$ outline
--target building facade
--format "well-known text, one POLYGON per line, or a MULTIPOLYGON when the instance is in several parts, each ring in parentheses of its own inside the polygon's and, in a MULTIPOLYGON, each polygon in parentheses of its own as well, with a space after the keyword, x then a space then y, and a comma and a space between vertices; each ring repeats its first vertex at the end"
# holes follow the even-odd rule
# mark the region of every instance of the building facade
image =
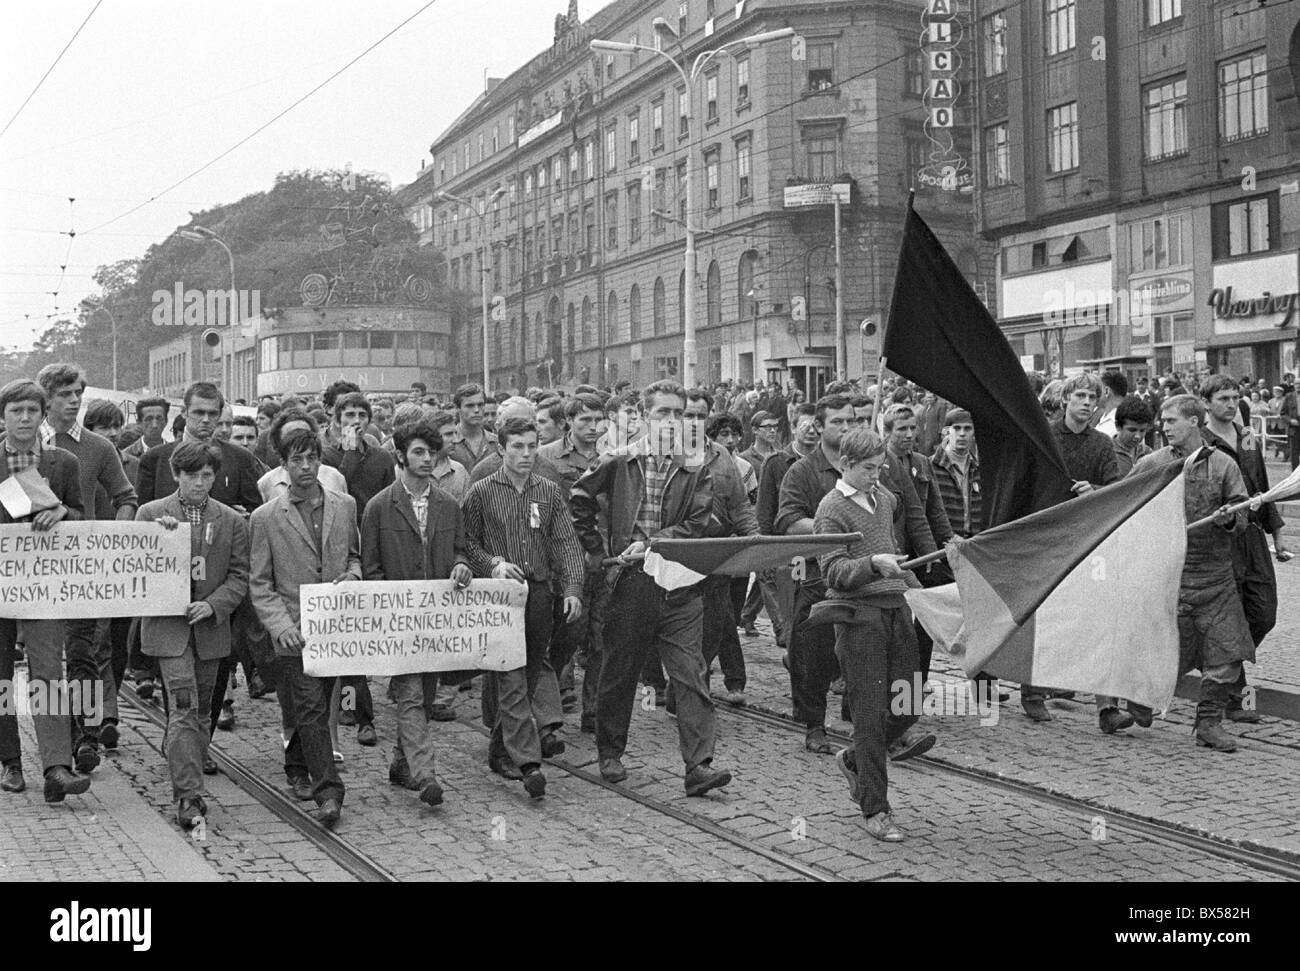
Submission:
POLYGON ((506 79, 489 81, 486 91, 431 145, 431 162, 398 194, 425 243, 442 251, 447 285, 464 296, 453 316, 450 367, 453 383, 482 376, 480 273, 487 273, 490 310, 488 349, 492 389, 627 379, 638 385, 683 374, 684 288, 694 287, 698 382, 729 379, 791 381, 815 395, 832 376, 835 360, 835 231, 827 184, 850 186, 840 235, 848 376, 875 373, 908 193, 978 289, 992 290, 994 249, 976 238, 971 197, 916 179, 933 149, 926 136, 927 61, 918 39, 926 2, 813 2, 809 0, 618 0, 581 23, 575 8, 557 17, 554 44, 506 79), (684 85, 676 69, 656 53, 592 53, 591 40, 602 39, 682 51, 682 64, 748 36, 788 26, 797 36, 750 47, 738 44, 707 60, 694 84, 684 85), (688 273, 684 262, 687 174, 693 179, 697 257, 688 273), (651 26, 662 17, 676 39, 651 26))
POLYGON ((1099 367, 1123 369, 1131 378, 1210 369, 1274 383, 1286 372, 1295 373, 1300 275, 1300 11, 1295 4, 1215 0, 1119 0, 1105 3, 1070 0, 977 0, 974 11, 979 227, 997 246, 1000 323, 1028 366, 1058 374, 1099 367))

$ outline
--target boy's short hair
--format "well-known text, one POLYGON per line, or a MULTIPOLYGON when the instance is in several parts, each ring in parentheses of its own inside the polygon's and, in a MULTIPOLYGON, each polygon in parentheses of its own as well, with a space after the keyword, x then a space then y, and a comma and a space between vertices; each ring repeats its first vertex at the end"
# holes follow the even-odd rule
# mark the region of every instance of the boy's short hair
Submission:
POLYGON ((652 383, 644 388, 641 395, 641 407, 643 411, 648 410, 655 397, 662 395, 671 395, 679 397, 685 406, 688 399, 688 392, 680 383, 668 380, 661 380, 652 383))
POLYGON ((85 427, 92 429, 99 427, 121 427, 125 424, 124 417, 119 407, 111 401, 96 399, 86 405, 83 423, 85 427))
POLYGON ((1161 404, 1161 413, 1172 410, 1176 411, 1183 417, 1190 418, 1195 417, 1201 426, 1205 426, 1206 410, 1203 402, 1197 396, 1190 394, 1173 395, 1161 404))
POLYGON ((198 397, 208 400, 217 400, 220 408, 224 409, 225 403, 224 397, 216 385, 210 382, 200 381, 192 384, 186 388, 183 397, 183 404, 187 411, 193 397, 198 397))
POLYGON ((246 415, 235 416, 232 425, 235 426, 246 426, 256 428, 256 422, 254 418, 246 415))
POLYGON ((1100 399, 1102 391, 1101 381, 1094 375, 1085 373, 1070 378, 1064 381, 1061 388, 1061 398, 1063 402, 1077 391, 1090 391, 1100 399))
POLYGON ((68 363, 52 363, 40 368, 36 380, 50 398, 59 390, 69 385, 79 383, 83 389, 87 385, 86 373, 80 366, 68 363))
POLYGON ((257 407, 257 414, 273 420, 279 413, 282 409, 281 405, 277 402, 273 401, 264 401, 257 407))
POLYGON ((508 419, 497 428, 496 432, 499 443, 504 447, 510 437, 521 436, 529 432, 537 434, 537 427, 534 421, 521 417, 513 417, 508 419))
POLYGON ((578 393, 563 402, 565 419, 570 422, 584 411, 594 411, 600 414, 604 415, 604 405, 599 395, 593 392, 591 393, 578 393))
POLYGON ((613 396, 605 401, 604 412, 607 417, 611 417, 627 409, 640 410, 641 398, 634 390, 613 396))
POLYGON ((28 379, 17 379, 6 384, 0 391, 0 415, 8 404, 26 401, 36 402, 40 407, 42 414, 46 414, 48 407, 48 400, 45 390, 35 381, 28 379))
POLYGON ((738 435, 743 437, 743 427, 740 419, 728 413, 715 415, 709 418, 705 427, 706 437, 710 440, 716 440, 723 430, 729 430, 738 435))
POLYGON ((276 450, 282 462, 286 462, 295 455, 302 454, 315 455, 318 459, 321 455, 322 449, 318 433, 305 429, 295 429, 281 436, 276 450))
POLYGON ((486 402, 486 397, 481 386, 474 383, 468 383, 458 387, 453 394, 452 399, 455 407, 459 408, 465 399, 476 396, 484 396, 486 402))
POLYGON ((411 444, 417 440, 423 440, 435 453, 443 449, 443 439, 437 425, 430 421, 422 419, 395 427, 393 434, 393 445, 399 464, 405 466, 404 456, 411 444))
POLYGON ((857 427, 846 433, 840 442, 840 456, 843 466, 855 464, 885 453, 885 443, 874 430, 864 427, 857 427))
POLYGON ((850 400, 847 396, 838 394, 825 395, 818 399, 815 405, 815 418, 820 423, 824 423, 826 414, 831 411, 839 411, 851 406, 850 400))
POLYGON ((342 396, 355 393, 360 393, 360 387, 356 383, 343 380, 332 383, 322 394, 322 403, 327 410, 333 411, 335 404, 342 396))
POLYGON ((1128 396, 1129 386, 1127 377, 1121 371, 1109 370, 1102 373, 1099 381, 1111 392, 1112 396, 1122 399, 1128 396))
POLYGON ((885 432, 892 432, 893 427, 898 420, 904 418, 915 418, 915 411, 910 404, 895 404, 888 408, 883 417, 883 428, 885 432))
POLYGON ((153 407, 162 407, 164 420, 170 415, 170 404, 165 398, 159 397, 149 397, 137 401, 135 405, 136 422, 142 422, 145 409, 153 407))
POLYGON ((333 408, 333 415, 336 420, 341 417, 343 410, 349 407, 354 407, 362 409, 369 420, 372 416, 372 404, 359 391, 346 393, 335 398, 333 408))
POLYGON ((304 422, 308 424, 313 434, 319 434, 319 426, 314 418, 304 410, 300 408, 290 408, 281 410, 274 420, 269 431, 269 443, 272 449, 278 453, 281 439, 281 429, 286 425, 292 422, 304 422))
POLYGON ((192 475, 207 467, 211 467, 215 475, 221 469, 221 450, 211 443, 196 442, 180 442, 169 457, 169 465, 174 476, 184 472, 192 475))
POLYGON ((1223 374, 1215 374, 1207 377, 1200 383, 1199 394, 1205 401, 1209 401, 1218 393, 1225 390, 1239 391, 1238 384, 1230 376, 1223 374))
POLYGON ((1141 398, 1134 396, 1128 396, 1123 399, 1117 408, 1114 417, 1115 427, 1121 430, 1126 423, 1132 423, 1142 425, 1149 425, 1153 423, 1154 417, 1148 404, 1141 398))

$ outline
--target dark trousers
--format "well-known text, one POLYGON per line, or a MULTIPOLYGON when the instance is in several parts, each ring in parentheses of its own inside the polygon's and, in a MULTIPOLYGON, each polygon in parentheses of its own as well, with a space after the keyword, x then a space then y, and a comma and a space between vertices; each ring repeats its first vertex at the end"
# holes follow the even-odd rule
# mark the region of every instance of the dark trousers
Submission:
POLYGON ((637 675, 643 669, 647 654, 653 653, 662 658, 675 693, 680 751, 688 772, 713 758, 715 735, 715 711, 705 680, 705 665, 700 645, 703 631, 702 598, 695 588, 667 593, 639 568, 625 568, 609 597, 603 632, 602 661, 597 699, 596 738, 599 758, 619 758, 625 752, 636 691, 637 675))
POLYGON ((1237 586, 1254 645, 1258 647, 1276 624, 1278 605, 1276 575, 1268 545, 1268 538, 1261 526, 1251 523, 1241 535, 1234 538, 1234 568, 1237 578, 1237 586))
POLYGON ((8 686, 11 693, 9 703, 0 707, 0 766, 21 764, 21 743, 16 712, 17 699, 12 696, 15 670, 14 649, 16 634, 17 621, 9 618, 0 618, 0 682, 8 686))
POLYGON ((788 658, 793 707, 793 717, 811 730, 824 728, 826 716, 826 698, 831 684, 839 674, 835 648, 835 633, 831 626, 825 625, 803 630, 798 629, 807 619, 813 605, 825 598, 825 586, 819 579, 800 582, 796 589, 788 658))
POLYGON ((1293 470, 1300 466, 1300 429, 1294 428, 1289 429, 1289 450, 1288 461, 1291 469, 1293 470))
POLYGON ((525 616, 526 667, 505 672, 488 671, 485 675, 481 704, 484 725, 492 731, 488 758, 511 762, 521 769, 541 764, 540 735, 560 727, 554 724, 542 725, 535 720, 533 704, 551 644, 554 596, 549 584, 530 581, 525 616))
MULTIPOLYGON (((64 621, 66 670, 68 680, 89 684, 100 679, 100 663, 97 651, 96 638, 97 619, 68 619, 64 621)), ((99 717, 88 719, 80 712, 72 719, 73 750, 85 742, 97 746, 103 713, 99 712, 99 717)))
MULTIPOLYGON (((733 618, 739 623, 747 600, 750 581, 750 577, 730 577, 729 585, 733 618)), ((754 585, 758 589, 756 577, 754 585)))
POLYGON ((603 647, 603 633, 610 592, 603 573, 588 574, 586 589, 591 598, 584 601, 584 611, 579 623, 586 625, 586 634, 575 657, 584 669, 581 702, 582 706, 581 723, 594 727, 603 647))
POLYGON ((721 668, 725 687, 730 691, 744 691, 746 684, 746 671, 744 658, 737 631, 734 609, 734 592, 732 588, 732 577, 710 577, 703 583, 703 634, 702 647, 706 669, 710 668, 716 657, 721 668))
POLYGON ((859 608, 860 623, 835 625, 835 649, 846 683, 846 699, 852 714, 854 754, 861 790, 861 807, 865 817, 888 811, 887 747, 917 721, 917 714, 895 714, 892 709, 893 685, 900 681, 907 685, 910 701, 914 675, 920 670, 911 613, 905 606, 897 608, 859 608))
POLYGON ((332 797, 342 803, 345 791, 335 764, 329 729, 329 712, 336 678, 317 678, 304 674, 301 656, 281 656, 279 660, 279 692, 288 694, 292 708, 294 729, 285 754, 286 768, 303 769, 312 782, 314 800, 320 805, 332 797))
POLYGON ((271 683, 275 682, 273 666, 264 663, 274 656, 269 637, 254 610, 250 599, 245 598, 231 616, 232 642, 232 653, 223 659, 214 685, 210 708, 210 734, 216 731, 216 723, 224 703, 231 676, 237 663, 243 663, 247 682, 255 669, 261 669, 263 680, 271 683))
POLYGON ((762 575, 757 575, 753 584, 748 590, 747 594, 737 615, 741 626, 748 627, 754 624, 764 605, 762 585, 762 575))
POLYGON ((339 681, 342 688, 341 709, 354 711, 357 728, 367 725, 372 725, 374 721, 373 700, 366 676, 356 675, 340 677, 339 681))

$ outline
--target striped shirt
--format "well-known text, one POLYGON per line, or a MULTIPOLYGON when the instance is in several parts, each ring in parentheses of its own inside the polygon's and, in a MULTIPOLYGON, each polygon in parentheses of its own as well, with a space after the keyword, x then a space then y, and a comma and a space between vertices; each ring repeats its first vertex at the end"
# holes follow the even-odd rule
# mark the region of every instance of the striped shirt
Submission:
POLYGON ((563 582, 565 596, 581 597, 585 575, 585 558, 579 544, 566 498, 558 484, 531 473, 522 490, 518 489, 503 470, 471 485, 464 502, 464 517, 467 558, 476 576, 489 577, 498 563, 508 562, 518 566, 529 580, 545 583, 557 579, 563 582))

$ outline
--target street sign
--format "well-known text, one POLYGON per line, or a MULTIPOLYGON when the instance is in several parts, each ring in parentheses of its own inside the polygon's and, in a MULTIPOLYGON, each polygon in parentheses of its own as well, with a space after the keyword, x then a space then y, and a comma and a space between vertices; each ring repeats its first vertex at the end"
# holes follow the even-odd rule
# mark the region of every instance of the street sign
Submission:
POLYGON ((801 185, 784 187, 784 208, 801 208, 833 205, 837 198, 842 205, 849 205, 851 201, 851 183, 810 183, 801 185))

